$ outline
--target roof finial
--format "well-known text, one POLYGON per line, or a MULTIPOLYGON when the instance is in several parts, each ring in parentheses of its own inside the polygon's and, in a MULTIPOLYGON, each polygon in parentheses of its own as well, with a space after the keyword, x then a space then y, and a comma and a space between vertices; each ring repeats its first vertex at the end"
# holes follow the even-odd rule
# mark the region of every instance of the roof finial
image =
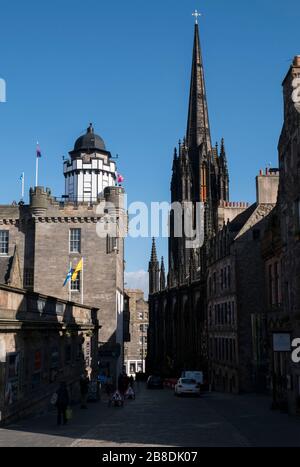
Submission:
POLYGON ((93 133, 94 132, 93 125, 94 124, 90 123, 88 128, 87 131, 89 133, 93 133))
POLYGON ((202 14, 197 11, 197 8, 192 14, 193 17, 194 15, 195 19, 195 24, 198 24, 198 17, 202 16, 202 14))

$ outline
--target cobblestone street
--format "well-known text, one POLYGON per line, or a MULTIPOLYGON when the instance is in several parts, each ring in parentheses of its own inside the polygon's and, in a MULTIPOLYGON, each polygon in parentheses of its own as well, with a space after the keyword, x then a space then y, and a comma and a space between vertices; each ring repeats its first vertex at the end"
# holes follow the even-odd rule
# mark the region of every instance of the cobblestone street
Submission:
POLYGON ((172 390, 146 390, 142 385, 137 391, 137 399, 126 403, 125 408, 109 408, 105 399, 98 403, 90 403, 87 410, 81 410, 76 406, 73 411, 73 418, 67 426, 57 428, 55 413, 15 423, 4 429, 0 429, 0 446, 67 446, 82 447, 89 446, 102 447, 155 446, 191 447, 234 446, 238 447, 257 446, 300 446, 300 418, 293 418, 281 413, 269 410, 270 400, 263 396, 247 395, 235 396, 212 393, 203 395, 200 399, 174 397, 172 390))

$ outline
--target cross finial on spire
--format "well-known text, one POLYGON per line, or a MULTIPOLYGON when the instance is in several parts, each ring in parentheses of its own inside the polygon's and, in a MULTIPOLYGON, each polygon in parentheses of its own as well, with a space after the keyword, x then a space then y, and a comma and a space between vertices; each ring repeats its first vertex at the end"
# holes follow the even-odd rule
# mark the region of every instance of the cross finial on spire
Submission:
POLYGON ((193 17, 194 15, 195 19, 195 24, 198 24, 198 17, 202 16, 202 14, 197 11, 197 8, 192 14, 193 17))

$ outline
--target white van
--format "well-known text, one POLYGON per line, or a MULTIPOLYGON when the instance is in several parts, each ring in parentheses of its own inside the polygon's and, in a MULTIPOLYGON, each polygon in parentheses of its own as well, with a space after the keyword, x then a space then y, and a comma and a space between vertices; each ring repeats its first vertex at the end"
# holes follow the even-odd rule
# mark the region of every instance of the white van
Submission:
POLYGON ((198 384, 203 385, 203 372, 201 371, 183 371, 181 375, 181 378, 185 378, 194 379, 198 384))

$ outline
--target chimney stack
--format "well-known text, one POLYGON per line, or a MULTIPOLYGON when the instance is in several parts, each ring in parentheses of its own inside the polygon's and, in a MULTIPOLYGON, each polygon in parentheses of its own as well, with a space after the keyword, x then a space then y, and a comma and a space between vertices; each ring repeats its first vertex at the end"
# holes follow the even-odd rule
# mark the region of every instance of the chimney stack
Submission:
POLYGON ((271 170, 267 169, 264 175, 262 170, 256 178, 257 204, 276 204, 277 200, 279 181, 279 171, 271 170))

